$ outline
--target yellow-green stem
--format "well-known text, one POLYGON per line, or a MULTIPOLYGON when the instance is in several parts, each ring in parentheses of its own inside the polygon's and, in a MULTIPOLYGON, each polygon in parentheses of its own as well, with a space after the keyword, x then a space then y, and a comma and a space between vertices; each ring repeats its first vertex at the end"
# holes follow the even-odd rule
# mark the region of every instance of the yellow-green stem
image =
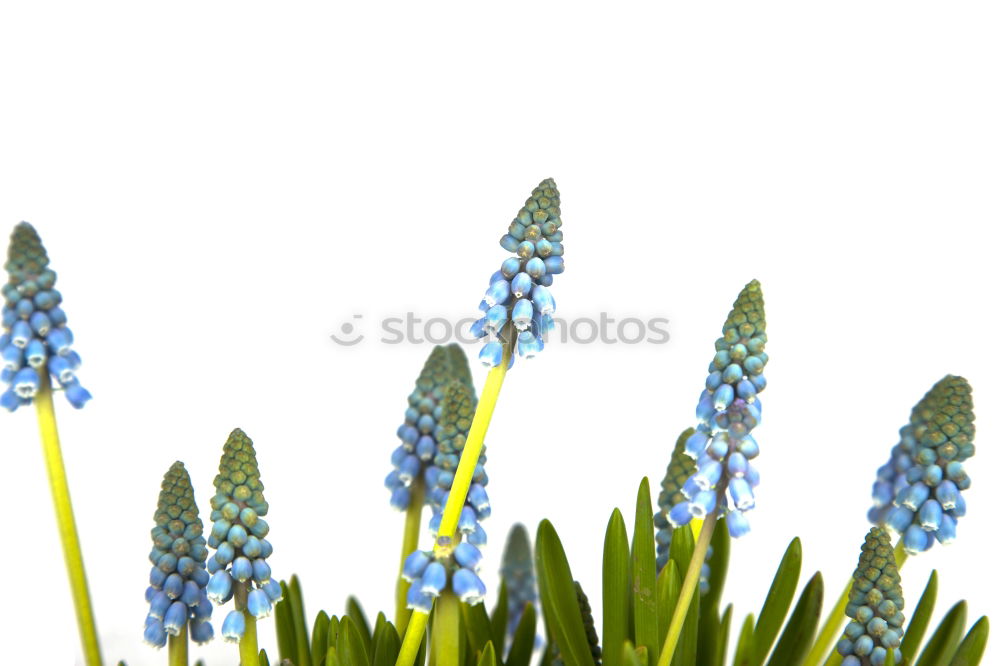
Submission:
POLYGON ((700 575, 717 521, 717 514, 713 511, 704 521, 699 534, 693 554, 686 573, 657 664, 659 666, 670 666, 673 657, 693 595, 697 592, 700 575))
POLYGON ((75 608, 85 662, 87 666, 100 666, 102 662, 93 611, 88 588, 79 538, 73 512, 65 468, 62 456, 48 373, 43 370, 40 374, 40 388, 35 397, 42 446, 50 484, 62 546, 75 608))
POLYGON ((259 666, 259 652, 257 644, 256 618, 246 610, 250 581, 241 584, 237 583, 234 589, 234 601, 235 609, 243 613, 245 624, 245 631, 239 642, 240 666, 259 666))
POLYGON ((424 499, 423 479, 418 475, 413 481, 411 488, 410 504, 406 512, 400 564, 400 575, 397 580, 395 626, 401 638, 403 635, 410 616, 410 611, 407 607, 407 592, 410 584, 401 578, 402 569, 407 557, 417 549, 418 545, 424 499))
POLYGON ((504 380, 511 351, 511 344, 504 344, 504 352, 500 364, 490 370, 467 437, 442 517, 434 552, 449 551, 454 547, 454 538, 461 510, 465 503, 475 467, 478 462, 487 430, 504 380))
POLYGON ((460 624, 459 616, 460 612, 458 598, 450 591, 445 591, 437 600, 434 607, 435 617, 431 632, 432 663, 436 666, 458 666, 460 662, 460 624))
POLYGON ((188 644, 187 623, 184 623, 179 634, 168 638, 168 666, 188 666, 188 644))
POLYGON ((416 657, 424 637, 428 618, 428 614, 421 611, 414 611, 411 615, 406 630, 402 645, 396 661, 396 666, 413 666, 416 657))
MULTIPOLYGON (((845 610, 853 583, 853 576, 848 581, 842 593, 831 609, 821 628, 815 643, 803 662, 801 666, 817 666, 821 664, 838 663, 836 651, 831 652, 848 619, 845 610)), ((907 558, 901 537, 894 549, 894 556, 896 561, 897 569, 901 569, 907 558)))

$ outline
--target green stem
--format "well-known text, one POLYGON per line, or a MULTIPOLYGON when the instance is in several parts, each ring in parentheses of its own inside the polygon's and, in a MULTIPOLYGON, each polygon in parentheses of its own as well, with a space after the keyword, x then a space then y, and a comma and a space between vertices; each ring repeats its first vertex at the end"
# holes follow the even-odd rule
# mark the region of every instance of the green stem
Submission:
POLYGON ((505 376, 511 352, 511 343, 505 344, 501 363, 490 370, 468 434, 442 516, 434 552, 439 555, 450 553, 454 546, 454 538, 461 510, 464 506, 472 479, 483 445, 484 440, 505 376))
POLYGON ((657 664, 659 666, 667 666, 671 663, 692 598, 697 592, 701 568, 704 563, 711 540, 717 521, 717 512, 712 512, 705 520, 701 528, 692 557, 686 572, 685 576, 657 664))
POLYGON ((40 375, 40 388, 35 398, 43 451, 56 513, 57 524, 60 535, 76 613, 85 662, 87 666, 100 666, 102 663, 95 622, 84 567, 81 547, 74 517, 52 399, 52 390, 48 372, 42 371, 40 375))
POLYGON ((410 504, 406 512, 400 563, 400 576, 397 576, 395 627, 402 638, 411 613, 407 606, 407 592, 410 584, 401 578, 402 567, 408 556, 418 549, 424 500, 424 494, 423 479, 419 476, 412 482, 410 504))
POLYGON ((182 626, 180 633, 176 636, 170 636, 168 639, 168 666, 188 666, 188 646, 187 623, 185 622, 182 626))
POLYGON ((459 643, 460 631, 459 617, 460 613, 458 598, 449 590, 444 592, 438 599, 434 607, 435 617, 431 632, 432 662, 437 666, 458 666, 460 662, 460 647, 459 643))
POLYGON ((413 666, 415 661, 425 634, 426 627, 428 619, 428 614, 421 611, 414 611, 411 616, 407 626, 404 638, 396 662, 396 666, 413 666))
MULTIPOLYGON (((819 633, 815 643, 803 662, 801 666, 816 666, 831 663, 831 658, 836 663, 837 652, 830 653, 837 639, 842 632, 843 626, 848 620, 845 610, 854 580, 853 576, 848 581, 842 593, 831 609, 819 633)), ((896 561, 897 569, 901 569, 908 556, 903 546, 901 537, 894 548, 894 556, 896 561)))
POLYGON ((242 612, 245 622, 245 632, 239 643, 240 666, 259 666, 259 652, 257 644, 256 618, 246 610, 250 582, 242 583, 235 583, 234 598, 235 609, 242 612))

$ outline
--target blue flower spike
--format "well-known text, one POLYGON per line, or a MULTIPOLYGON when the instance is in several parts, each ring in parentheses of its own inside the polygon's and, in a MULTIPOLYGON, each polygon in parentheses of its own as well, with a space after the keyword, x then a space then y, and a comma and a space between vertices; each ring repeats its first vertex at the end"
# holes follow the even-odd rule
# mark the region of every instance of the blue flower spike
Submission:
POLYGON ((844 657, 842 663, 846 666, 883 666, 890 650, 893 654, 895 663, 903 663, 900 648, 903 635, 904 607, 900 578, 889 534, 883 528, 873 527, 865 538, 845 612, 851 620, 836 647, 838 653, 844 657))
POLYGON ((8 274, 8 282, 3 286, 2 333, 0 337, 0 352, 3 364, 2 380, 6 387, 0 390, 0 406, 14 412, 18 407, 31 404, 42 383, 42 374, 51 375, 53 385, 62 387, 67 399, 74 408, 82 408, 92 395, 80 384, 75 372, 80 362, 79 356, 72 350, 73 335, 66 323, 66 316, 60 306, 63 297, 54 288, 57 274, 48 267, 48 256, 35 229, 26 222, 20 222, 12 233, 5 267, 8 274))
MULTIPOLYGON (((485 488, 488 482, 484 466, 486 461, 485 446, 478 460, 460 520, 455 542, 437 551, 416 551, 404 561, 402 577, 411 583, 406 601, 409 609, 425 612, 434 599, 448 586, 463 601, 470 604, 480 603, 485 596, 486 588, 478 573, 482 555, 479 548, 486 544, 486 535, 480 523, 490 515, 491 508, 485 488)), ((475 411, 476 399, 473 387, 463 379, 452 379, 445 387, 436 406, 437 417, 432 433, 436 446, 436 453, 424 473, 427 486, 426 500, 433 512, 429 525, 433 537, 437 540, 437 531, 475 411)))
POLYGON ((873 505, 868 518, 876 525, 889 528, 902 536, 903 546, 908 554, 916 554, 930 549, 936 541, 947 545, 955 539, 957 522, 966 510, 962 492, 970 487, 971 481, 962 464, 974 454, 975 419, 970 385, 963 377, 948 375, 935 384, 912 410, 909 424, 900 429, 900 442, 892 449, 890 461, 880 468, 873 489, 873 505))
POLYGON ((209 578, 206 568, 207 548, 190 478, 183 464, 177 461, 169 469, 163 479, 151 534, 153 545, 149 558, 153 565, 146 594, 150 607, 145 624, 144 641, 155 647, 163 647, 167 641, 167 635, 177 636, 186 622, 190 635, 197 643, 205 643, 213 637, 211 618, 212 607, 207 598, 206 588, 209 578))
POLYGON ((249 617, 259 619, 269 615, 274 605, 281 597, 280 585, 272 578, 267 560, 273 549, 268 539, 269 527, 263 517, 268 513, 268 504, 265 499, 253 442, 241 429, 237 428, 228 437, 214 483, 216 492, 211 501, 212 526, 207 544, 216 550, 206 566, 211 575, 207 585, 207 597, 220 606, 235 597, 238 606, 225 617, 222 630, 223 638, 230 642, 240 642, 244 634, 247 620, 240 611, 245 609, 249 617))
POLYGON ((720 517, 724 515, 731 537, 738 538, 750 530, 745 514, 756 505, 753 490, 760 476, 751 461, 759 454, 759 448, 751 432, 761 421, 761 403, 758 395, 767 387, 763 372, 769 358, 764 350, 767 341, 764 302, 759 282, 753 279, 740 293, 723 327, 723 335, 715 343, 716 352, 708 369, 709 375, 695 412, 699 422, 694 432, 684 442, 684 452, 695 460, 695 471, 680 488, 680 495, 664 517, 673 528, 685 525, 695 518, 703 518, 714 512, 720 517))
MULTIPOLYGON (((415 481, 421 481, 424 489, 433 491, 437 486, 437 479, 440 469, 434 466, 439 450, 436 432, 441 415, 441 405, 446 387, 454 380, 467 386, 471 391, 473 386, 468 361, 464 351, 457 343, 446 346, 436 346, 429 356, 408 399, 408 406, 404 415, 404 422, 396 431, 401 443, 393 452, 391 459, 393 468, 386 478, 386 485, 390 493, 390 505, 401 511, 407 510, 412 502, 415 481)), ((424 502, 430 503, 430 496, 426 493, 424 502)))
MULTIPOLYGON (((556 303, 549 289, 555 276, 564 271, 562 226, 559 192, 553 179, 545 179, 534 189, 500 241, 501 247, 515 255, 502 262, 500 269, 493 275, 480 307, 485 315, 472 326, 473 333, 484 338, 485 344, 480 353, 480 361, 489 368, 501 364, 504 343, 510 342, 519 357, 532 358, 544 348, 545 335, 552 326, 556 303)), ((510 364, 515 359, 511 353, 510 364)))
POLYGON ((500 575, 506 587, 508 604, 507 640, 512 641, 526 606, 530 603, 537 606, 538 596, 530 537, 524 525, 518 523, 513 525, 508 535, 503 554, 500 575))

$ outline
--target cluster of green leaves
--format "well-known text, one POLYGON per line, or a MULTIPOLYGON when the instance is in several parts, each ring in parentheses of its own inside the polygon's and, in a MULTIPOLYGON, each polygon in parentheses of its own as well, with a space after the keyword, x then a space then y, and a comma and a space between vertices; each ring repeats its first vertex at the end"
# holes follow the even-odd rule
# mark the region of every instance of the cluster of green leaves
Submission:
POLYGON ((985 651, 989 630, 989 622, 986 616, 981 617, 963 637, 967 619, 967 604, 964 600, 955 604, 944 616, 922 650, 921 645, 928 628, 937 598, 938 576, 934 569, 906 627, 901 648, 904 664, 913 664, 917 666, 935 666, 939 664, 949 664, 953 666, 972 666, 979 664, 985 651))
MULTIPOLYGON (((285 598, 275 606, 275 617, 280 663, 295 666, 393 666, 398 656, 405 627, 397 628, 379 611, 373 626, 369 624, 360 603, 353 596, 347 600, 346 614, 340 617, 320 611, 311 625, 311 633, 305 615, 301 583, 295 575, 288 584, 282 583, 285 598)), ((508 620, 507 588, 501 584, 496 607, 488 615, 484 604, 471 605, 461 604, 459 648, 462 666, 529 666, 533 652, 537 627, 536 612, 530 604, 526 606, 516 629, 505 658, 503 654, 508 620)), ((414 663, 425 664, 429 656, 425 639, 414 663)), ((269 666, 266 653, 261 652, 261 666, 269 666)), ((429 631, 434 631, 434 619, 432 615, 429 631)))

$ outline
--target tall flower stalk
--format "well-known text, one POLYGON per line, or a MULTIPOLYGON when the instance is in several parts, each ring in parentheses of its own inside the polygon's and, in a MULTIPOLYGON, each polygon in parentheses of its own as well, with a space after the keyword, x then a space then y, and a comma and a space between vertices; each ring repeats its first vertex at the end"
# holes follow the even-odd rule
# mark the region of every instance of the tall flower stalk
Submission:
MULTIPOLYGON (((483 315, 472 327, 472 332, 486 341, 478 357, 490 370, 469 428, 436 529, 434 557, 441 560, 457 553, 459 545, 456 535, 479 462, 485 436, 508 368, 512 365, 515 353, 524 358, 532 358, 544 348, 544 336, 552 327, 555 302, 549 290, 555 275, 563 272, 563 236, 559 192, 553 179, 546 179, 535 188, 500 240, 501 246, 512 254, 491 277, 489 286, 480 304, 483 315)), ((428 613, 416 608, 409 620, 396 666, 412 666, 426 629, 428 613)), ((478 587, 466 575, 461 586, 478 587)))
POLYGON ((716 353, 709 366, 709 375, 695 412, 699 422, 695 432, 685 439, 685 452, 696 461, 696 470, 681 487, 682 500, 673 506, 667 514, 668 522, 675 527, 686 525, 696 518, 704 520, 659 657, 658 666, 668 666, 672 659, 691 600, 699 583, 718 517, 725 515, 730 535, 736 539, 750 530, 745 514, 755 506, 753 489, 759 481, 759 475, 751 462, 759 454, 759 448, 751 433, 761 420, 761 405, 758 395, 766 386, 763 370, 768 361, 764 348, 767 341, 764 305, 759 281, 753 279, 739 294, 723 327, 723 334, 715 343, 716 353))
POLYGON ((50 268, 47 254, 35 229, 29 223, 23 222, 16 226, 11 236, 7 263, 8 282, 2 289, 4 301, 2 312, 3 333, 0 338, 3 367, 0 378, 7 388, 0 396, 0 405, 12 412, 22 406, 35 403, 45 461, 79 629, 85 663, 89 666, 98 666, 102 663, 96 627, 61 448, 52 396, 57 384, 72 406, 81 409, 90 398, 89 392, 80 385, 75 373, 81 359, 71 348, 73 337, 61 306, 62 296, 55 290, 56 274, 50 268))

